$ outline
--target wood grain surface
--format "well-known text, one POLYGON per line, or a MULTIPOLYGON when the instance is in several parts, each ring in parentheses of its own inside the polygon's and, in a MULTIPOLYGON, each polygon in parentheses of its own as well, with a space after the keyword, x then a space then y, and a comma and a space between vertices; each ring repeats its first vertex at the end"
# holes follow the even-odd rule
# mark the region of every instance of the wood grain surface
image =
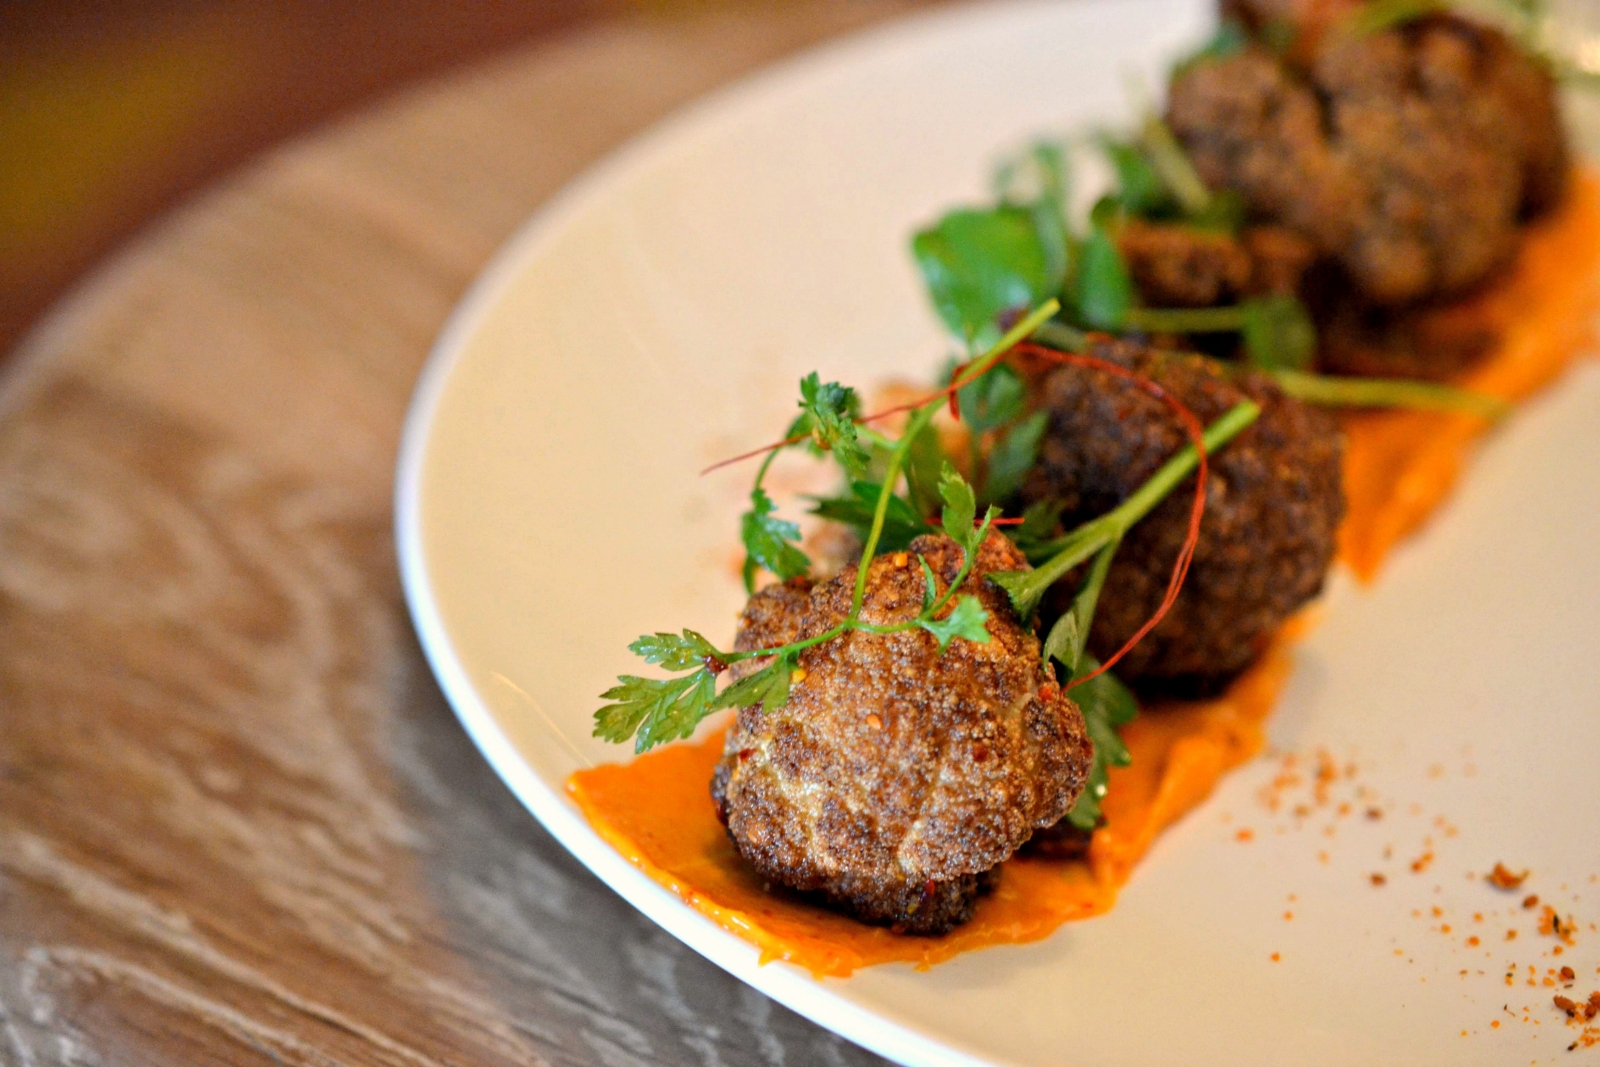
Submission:
POLYGON ((788 50, 909 7, 898 0, 847 0, 764 15, 743 7, 692 20, 615 22, 415 93, 274 155, 200 199, 98 273, 29 340, 0 393, 0 1062, 11 1064, 205 1064, 381 1065, 866 1063, 872 1058, 737 983, 642 918, 571 859, 505 791, 463 735, 427 673, 402 604, 392 545, 390 484, 399 428, 415 376, 444 317, 496 247, 533 208, 596 157, 684 101, 788 50))

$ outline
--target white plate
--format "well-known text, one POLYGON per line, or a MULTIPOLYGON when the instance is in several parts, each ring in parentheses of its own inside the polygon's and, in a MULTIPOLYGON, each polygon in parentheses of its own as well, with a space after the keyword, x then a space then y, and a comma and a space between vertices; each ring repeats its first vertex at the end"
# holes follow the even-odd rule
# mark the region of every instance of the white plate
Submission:
POLYGON ((1592 928, 1558 962, 1514 899, 1485 887, 1480 876, 1498 859, 1536 871, 1529 887, 1586 922, 1600 916, 1600 774, 1600 607, 1600 376, 1592 362, 1521 414, 1483 450, 1463 491, 1368 591, 1338 580, 1271 727, 1275 747, 1306 752, 1323 745, 1360 771, 1333 788, 1356 812, 1342 819, 1333 804, 1300 821, 1289 810, 1310 792, 1291 790, 1275 816, 1258 797, 1282 765, 1257 760, 1159 842, 1112 913, 1032 945, 977 951, 923 973, 895 964, 824 982, 786 965, 757 966, 757 952, 643 876, 597 838, 562 791, 571 770, 628 755, 588 737, 597 694, 633 665, 624 645, 642 631, 688 625, 727 641, 742 599, 733 575, 735 517, 750 471, 696 477, 705 462, 771 439, 792 410, 795 380, 812 368, 863 386, 892 376, 925 378, 946 351, 905 250, 910 229, 953 203, 981 198, 994 154, 1036 133, 1120 119, 1130 70, 1156 84, 1166 61, 1209 22, 1199 0, 1088 1, 943 11, 831 46, 715 96, 625 149, 550 205, 503 252, 446 329, 415 398, 399 471, 399 534, 405 586, 428 656, 468 732, 517 796, 585 865, 670 932, 743 980, 850 1039, 909 1064, 1500 1064, 1552 1060, 1569 1040, 1544 987, 1505 986, 1504 964, 1575 965, 1583 992, 1600 985, 1592 928), (1372 802, 1387 812, 1380 822, 1357 817, 1372 802), (1408 865, 1431 849, 1432 864, 1416 875, 1408 865))

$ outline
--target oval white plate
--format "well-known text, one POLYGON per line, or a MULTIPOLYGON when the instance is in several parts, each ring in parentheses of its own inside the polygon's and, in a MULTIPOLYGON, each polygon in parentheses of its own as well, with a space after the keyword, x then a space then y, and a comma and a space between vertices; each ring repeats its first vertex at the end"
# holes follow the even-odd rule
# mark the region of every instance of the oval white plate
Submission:
MULTIPOLYGON (((644 877, 595 836, 562 791, 571 770, 628 755, 588 737, 597 694, 633 665, 624 645, 645 630, 691 626, 728 641, 739 606, 734 531, 749 470, 696 477, 705 463, 771 439, 792 411, 795 381, 811 369, 864 386, 895 376, 925 380, 946 350, 906 254, 907 234, 945 206, 981 197, 994 154, 1037 133, 1123 118, 1128 74, 1142 71, 1150 84, 1210 20, 1198 0, 1010 4, 937 13, 834 45, 714 96, 625 149, 546 208, 503 252, 447 327, 415 397, 398 472, 398 530, 406 592, 429 658, 466 729, 514 793, 583 862, 647 915, 723 968, 822 1024, 894 1059, 917 1064, 1506 1064, 1562 1055, 1567 1039, 1543 986, 1526 987, 1526 965, 1556 962, 1515 899, 1485 887, 1481 875, 1498 859, 1536 870, 1530 886, 1582 920, 1600 913, 1600 774, 1599 620, 1600 376, 1592 363, 1522 414, 1483 451, 1462 493, 1369 592, 1338 581, 1271 727, 1281 751, 1326 749, 1359 768, 1318 807, 1308 786, 1282 785, 1276 814, 1262 805, 1282 762, 1257 760, 1157 844, 1114 912, 1033 945, 974 952, 924 973, 894 965, 823 983, 788 965, 757 966, 756 952, 644 877), (1523 967, 1508 990, 1505 964, 1523 967), (1543 1024, 1519 1022, 1525 1004, 1543 1024)), ((1561 959, 1580 968, 1580 992, 1600 984, 1591 928, 1561 959)))

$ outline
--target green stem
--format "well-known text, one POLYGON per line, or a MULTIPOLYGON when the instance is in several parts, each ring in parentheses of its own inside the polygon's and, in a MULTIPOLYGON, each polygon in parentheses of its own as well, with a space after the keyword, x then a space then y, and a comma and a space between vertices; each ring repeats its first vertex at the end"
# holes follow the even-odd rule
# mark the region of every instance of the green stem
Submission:
POLYGON ((1205 211, 1211 204, 1211 193, 1166 123, 1153 113, 1148 115, 1141 130, 1141 138, 1155 168, 1187 214, 1194 215, 1205 211))
MULTIPOLYGON (((1198 453, 1191 443, 1185 446, 1114 510, 1086 523, 1064 536, 1041 547, 1035 554, 1052 553, 1050 557, 1032 571, 1014 572, 1000 580, 1007 590, 1019 615, 1025 618, 1031 616, 1048 588, 1074 568, 1109 544, 1125 535, 1130 528, 1146 515, 1198 466, 1198 453)), ((1208 454, 1220 448, 1254 422, 1261 412, 1253 401, 1243 400, 1207 427, 1201 436, 1208 454)))
MULTIPOLYGON (((977 551, 964 553, 964 560, 955 578, 930 608, 923 612, 923 617, 931 619, 948 603, 966 580, 975 564, 977 551)), ((998 510, 991 505, 972 543, 981 547, 987 538, 993 520, 998 510)))
MULTIPOLYGON (((1087 522, 1063 537, 1039 547, 1035 553, 1039 555, 1048 554, 1048 558, 1030 573, 1029 586, 1037 589, 1039 594, 1120 535, 1114 523, 1108 522, 1109 514, 1087 522)), ((1038 597, 1033 597, 1029 606, 1037 603, 1038 597)), ((1022 611, 1019 605, 1019 614, 1032 614, 1022 611)))
POLYGON ((970 363, 950 384, 960 388, 982 376, 1007 352, 1017 344, 1031 336, 1039 329, 1060 309, 1059 301, 1052 297, 1015 324, 986 353, 970 363))
POLYGON ((1041 324, 1034 332, 1033 339, 1046 346, 1067 352, 1080 353, 1086 350, 1089 346, 1088 336, 1085 332, 1067 324, 1054 321, 1050 321, 1041 324))
POLYGON ((859 614, 864 600, 870 565, 881 537, 889 504, 905 458, 913 440, 931 421, 939 402, 930 402, 914 412, 902 436, 891 453, 882 484, 873 519, 858 567, 857 578, 852 598, 851 619, 859 614))
MULTIPOLYGON (((1156 506, 1180 482, 1198 466, 1198 453, 1191 443, 1165 464, 1147 481, 1106 517, 1114 522, 1119 533, 1124 533, 1156 506)), ((1254 422, 1261 412, 1259 406, 1252 401, 1242 400, 1204 430, 1202 440, 1208 453, 1217 450, 1254 422)))
POLYGON ((893 448, 897 441, 862 423, 857 423, 857 434, 867 439, 873 446, 887 451, 893 448))
POLYGON ((854 619, 847 619, 826 631, 809 638, 783 645, 743 652, 718 653, 718 657, 724 662, 730 664, 749 659, 797 652, 830 640, 855 627, 854 619))
MULTIPOLYGON (((850 615, 851 619, 859 614, 864 600, 870 566, 882 534, 890 499, 893 495, 903 462, 914 440, 930 422, 938 408, 944 401, 942 397, 931 401, 914 411, 890 458, 884 476, 870 529, 859 562, 850 615)), ((1032 333, 1036 327, 1059 310, 1059 302, 1052 298, 1022 319, 1009 330, 982 356, 968 364, 967 368, 952 380, 951 386, 958 389, 986 373, 1005 352, 1032 333)))
POLYGON ((1412 380, 1327 376, 1283 369, 1267 371, 1285 393, 1304 401, 1328 405, 1359 407, 1395 407, 1465 413, 1496 421, 1510 412, 1512 405, 1497 397, 1456 387, 1412 380))
POLYGON ((1204 308, 1132 308, 1126 313, 1125 326, 1147 333, 1202 333, 1235 332, 1244 329, 1245 315, 1242 306, 1204 308))
MULTIPOLYGON (((1040 546, 1041 551, 1065 551, 1087 531, 1103 524, 1123 534, 1155 507, 1172 489, 1198 466, 1198 453, 1190 443, 1170 459, 1137 490, 1112 511, 1092 520, 1060 538, 1040 546)), ((1261 410, 1253 401, 1245 400, 1240 402, 1206 428, 1201 437, 1209 454, 1217 450, 1254 422, 1261 410)), ((1085 557, 1105 542, 1101 538, 1085 557)))
POLYGON ((780 448, 773 448, 767 453, 758 469, 751 492, 761 488, 763 481, 776 457, 783 450, 780 448))

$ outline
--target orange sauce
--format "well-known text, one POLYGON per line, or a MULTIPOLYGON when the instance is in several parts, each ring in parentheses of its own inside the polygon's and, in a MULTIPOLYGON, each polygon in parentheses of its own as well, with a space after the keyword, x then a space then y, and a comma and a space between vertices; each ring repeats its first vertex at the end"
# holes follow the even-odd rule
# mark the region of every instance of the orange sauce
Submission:
MULTIPOLYGON (((1593 339, 1593 319, 1600 301, 1600 177, 1584 172, 1577 174, 1565 202, 1549 216, 1530 226, 1512 266, 1501 280, 1474 298, 1486 320, 1498 326, 1501 338, 1497 348, 1455 384, 1512 401, 1524 399, 1557 376, 1593 339)), ((1468 414, 1392 411, 1347 414, 1343 421, 1346 437, 1344 484, 1348 510, 1340 532, 1339 556, 1362 580, 1372 581, 1390 549, 1421 525, 1450 492, 1474 442, 1490 426, 1484 419, 1468 414)))
POLYGON ((1087 863, 1017 856, 1003 865, 998 888, 982 900, 972 921, 941 937, 905 936, 854 921, 780 890, 769 890, 733 850, 709 797, 709 779, 722 749, 721 731, 702 742, 669 746, 622 765, 604 765, 572 774, 567 789, 596 831, 636 866, 717 923, 761 947, 763 962, 782 959, 822 975, 845 976, 862 966, 899 960, 926 967, 973 948, 1043 939, 1065 922, 1101 914, 1114 904, 1118 890, 1160 831, 1204 799, 1224 772, 1256 755, 1263 743, 1262 729, 1290 667, 1291 624, 1256 663, 1216 700, 1170 704, 1147 710, 1122 733, 1134 759, 1129 767, 1112 769, 1104 809, 1108 823, 1094 834, 1087 863))
MULTIPOLYGON (((1019 856, 1003 864, 998 888, 981 901, 971 922, 939 938, 908 936, 853 921, 762 882, 737 856, 713 811, 708 782, 722 746, 721 732, 701 742, 669 746, 623 765, 604 765, 573 774, 568 791, 598 833, 637 867, 715 922, 760 947, 763 961, 786 960, 820 975, 845 976, 863 966, 900 960, 924 968, 973 948, 1043 939, 1064 923, 1104 913, 1160 832, 1204 800, 1227 771, 1253 757, 1263 747, 1263 728, 1291 666, 1290 648, 1304 623, 1286 625, 1258 661, 1215 700, 1151 706, 1123 731, 1133 764, 1111 770, 1103 827, 1094 833, 1087 860, 1065 861, 1019 856)), ((1530 229, 1509 276, 1479 298, 1504 324, 1502 345, 1459 383, 1510 400, 1522 399, 1557 375, 1590 338, 1590 320, 1600 302, 1600 182, 1584 173, 1561 210, 1530 229)), ((1449 492, 1472 441, 1487 428, 1482 419, 1456 414, 1392 412, 1347 416, 1346 491, 1350 506, 1341 534, 1340 557, 1364 578, 1372 577, 1389 548, 1420 524, 1449 492)))

